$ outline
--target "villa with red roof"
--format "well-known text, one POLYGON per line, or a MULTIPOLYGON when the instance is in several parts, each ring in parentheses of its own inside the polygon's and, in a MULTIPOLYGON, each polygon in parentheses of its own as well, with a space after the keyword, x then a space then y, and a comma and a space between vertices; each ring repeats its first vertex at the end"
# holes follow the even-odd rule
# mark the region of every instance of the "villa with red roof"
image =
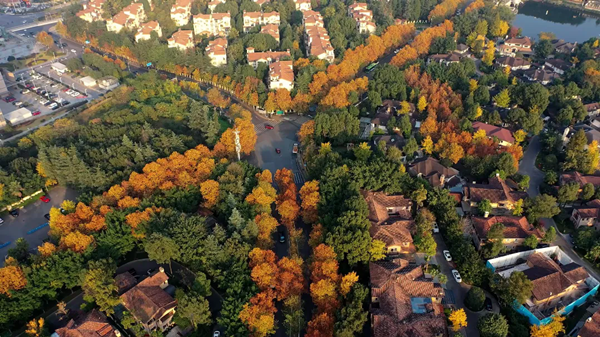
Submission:
POLYGON ((121 333, 112 326, 105 315, 96 309, 93 310, 76 319, 71 319, 65 327, 57 329, 50 337, 120 337, 121 333))
POLYGON ((471 221, 474 231, 474 240, 478 248, 482 247, 487 240, 487 235, 494 224, 501 223, 504 227, 503 236, 504 234, 503 244, 507 249, 511 250, 523 244, 524 240, 532 235, 538 239, 538 242, 542 237, 542 233, 537 229, 530 225, 525 216, 493 216, 488 218, 482 217, 472 217, 471 221))
POLYGON ((499 145, 507 147, 512 145, 516 142, 512 134, 508 129, 488 124, 477 121, 477 122, 473 123, 473 129, 475 133, 480 130, 484 130, 489 138, 495 138, 499 140, 499 145))

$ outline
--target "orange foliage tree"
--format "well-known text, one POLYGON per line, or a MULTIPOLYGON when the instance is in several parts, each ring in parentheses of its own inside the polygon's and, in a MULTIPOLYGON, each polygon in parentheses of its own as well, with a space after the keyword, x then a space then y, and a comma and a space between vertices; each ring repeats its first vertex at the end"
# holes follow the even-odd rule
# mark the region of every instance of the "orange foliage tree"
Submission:
POLYGON ((222 134, 220 139, 214 148, 215 155, 219 157, 236 158, 235 131, 239 131, 239 136, 241 147, 241 155, 249 155, 254 149, 257 138, 254 126, 250 120, 237 118, 235 121, 233 128, 229 128, 222 134))
POLYGON ((266 249, 271 248, 273 245, 272 234, 275 232, 278 225, 277 220, 268 213, 260 213, 255 218, 255 222, 258 228, 257 245, 259 248, 266 249))
POLYGON ((460 4, 461 5, 463 2, 463 0, 444 0, 433 8, 430 12, 428 16, 428 20, 434 20, 442 18, 447 18, 454 14, 460 4))
POLYGON ((56 253, 57 248, 55 245, 50 242, 46 242, 39 246, 38 247, 38 251, 42 257, 48 257, 54 253, 55 251, 56 253))
POLYGON ((302 216, 305 223, 311 224, 316 222, 318 218, 317 206, 320 200, 319 187, 319 182, 314 180, 305 183, 300 190, 300 194, 302 211, 302 216))
POLYGON ((320 102, 321 105, 331 107, 339 108, 343 108, 348 106, 352 103, 349 100, 349 94, 352 92, 356 92, 359 96, 368 90, 368 77, 362 77, 346 82, 341 83, 331 88, 327 94, 320 102))
POLYGON ((302 268, 303 261, 299 258, 292 258, 284 257, 277 262, 278 270, 275 288, 278 300, 283 300, 292 296, 300 296, 304 289, 304 278, 302 268))
POLYGON ((483 0, 477 0, 468 5, 470 6, 468 6, 465 10, 465 13, 468 13, 472 11, 477 10, 486 6, 483 0))
POLYGON ((333 337, 334 318, 328 313, 324 312, 319 314, 310 321, 307 326, 307 331, 305 335, 307 337, 333 337))
POLYGON ((67 249, 76 252, 80 253, 85 251, 88 247, 94 243, 94 238, 91 236, 82 233, 78 231, 74 231, 61 238, 60 243, 60 249, 67 249))
POLYGON ((213 180, 208 180, 200 183, 200 190, 203 197, 205 201, 203 207, 210 208, 214 207, 217 203, 219 198, 220 191, 218 182, 213 180))
POLYGON ((10 265, 9 267, 8 265, 0 269, 0 293, 9 297, 12 296, 10 292, 22 289, 27 285, 27 280, 22 270, 19 266, 10 265))
POLYGON ((416 59, 419 55, 423 55, 429 52, 431 44, 436 37, 445 37, 447 32, 453 32, 453 25, 451 21, 446 20, 438 26, 431 27, 426 29, 416 36, 411 44, 401 49, 395 57, 391 60, 391 64, 400 67, 410 60, 416 59), (409 57, 414 56, 414 59, 409 57))
POLYGON ((275 253, 271 250, 263 250, 259 248, 254 248, 249 254, 250 260, 251 278, 262 291, 270 289, 275 286, 276 276, 278 272, 278 268, 276 264, 276 258, 275 253))
POLYGON ((275 293, 271 290, 267 290, 259 293, 251 298, 249 302, 245 304, 239 315, 240 319, 248 328, 251 332, 252 336, 263 337, 275 332, 275 324, 274 313, 277 311, 274 304, 275 293))

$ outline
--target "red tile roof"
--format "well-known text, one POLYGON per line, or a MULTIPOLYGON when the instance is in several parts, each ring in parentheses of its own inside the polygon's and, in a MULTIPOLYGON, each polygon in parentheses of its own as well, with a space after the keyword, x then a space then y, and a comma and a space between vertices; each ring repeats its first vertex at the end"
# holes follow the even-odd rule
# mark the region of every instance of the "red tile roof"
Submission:
POLYGON ((554 261, 547 256, 539 252, 535 252, 528 257, 527 263, 530 268, 523 271, 526 276, 532 281, 533 287, 532 294, 535 299, 540 301, 561 293, 567 288, 579 281, 584 280, 589 276, 587 272, 584 268, 574 263, 566 265, 560 266, 554 261))
POLYGON ((590 183, 596 187, 600 187, 600 176, 586 175, 581 175, 581 173, 574 171, 575 172, 565 173, 561 174, 560 180, 560 184, 563 185, 570 182, 577 182, 581 186, 586 185, 584 184, 590 183))
POLYGON ((377 224, 381 224, 389 220, 394 221, 401 219, 411 219, 412 217, 411 213, 412 201, 403 197, 402 195, 388 195, 382 192, 363 191, 362 194, 368 204, 369 210, 369 220, 377 224), (388 207, 393 208, 399 208, 398 214, 390 214, 387 209, 388 207))
POLYGON ((115 330, 109 323, 105 315, 93 308, 93 310, 79 319, 70 321, 66 326, 55 331, 59 337, 116 337, 115 330))
POLYGON ((594 313, 585 323, 578 333, 578 337, 596 337, 600 336, 600 309, 594 313))
POLYGON ((525 192, 515 191, 508 186, 503 179, 497 177, 489 178, 489 184, 467 184, 463 189, 463 193, 470 201, 479 202, 485 199, 489 200, 494 203, 509 202, 513 203, 519 200, 527 198, 527 193, 525 192))
POLYGON ((486 238, 489 231, 494 224, 499 223, 503 224, 505 227, 504 232, 504 237, 508 239, 513 239, 517 238, 524 239, 532 235, 534 235, 541 239, 542 235, 539 231, 529 224, 526 217, 508 216, 494 216, 489 218, 479 217, 472 217, 472 222, 475 230, 480 238, 486 238))
POLYGON ((168 276, 163 272, 159 272, 145 279, 134 287, 120 296, 125 307, 139 320, 146 323, 155 317, 159 317, 168 309, 175 307, 176 303, 175 299, 164 290, 160 286, 168 280, 168 276))
POLYGON ((379 240, 386 244, 386 247, 393 246, 398 246, 403 244, 401 243, 412 243, 413 239, 411 233, 415 229, 415 224, 413 220, 400 220, 388 225, 379 225, 375 224, 371 226, 370 230, 371 238, 379 240))
POLYGON ((511 132, 507 129, 500 127, 480 122, 477 121, 472 125, 475 133, 480 129, 485 130, 487 137, 495 137, 499 139, 507 142, 513 144, 516 142, 511 132))

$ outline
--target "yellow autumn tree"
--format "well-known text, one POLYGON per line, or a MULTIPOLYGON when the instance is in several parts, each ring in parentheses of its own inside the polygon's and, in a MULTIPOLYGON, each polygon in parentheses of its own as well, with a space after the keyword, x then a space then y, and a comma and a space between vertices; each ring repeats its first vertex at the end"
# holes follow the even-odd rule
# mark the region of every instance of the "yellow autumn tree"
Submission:
POLYGON ((273 245, 272 235, 276 230, 278 224, 277 220, 268 213, 260 213, 255 218, 255 222, 258 228, 257 245, 260 248, 265 249, 270 249, 273 245))
POLYGON ((11 296, 10 292, 22 289, 27 285, 27 280, 24 273, 20 267, 15 265, 7 265, 0 269, 0 293, 9 297, 11 296))
POLYGON ((600 154, 598 148, 598 142, 595 140, 593 140, 588 147, 587 151, 588 153, 587 155, 590 161, 589 168, 589 170, 585 173, 592 174, 598 169, 598 167, 599 163, 600 165, 600 154))
POLYGON ((304 184, 300 190, 301 205, 302 211, 301 210, 302 217, 305 223, 311 224, 316 222, 318 218, 317 206, 320 200, 319 187, 319 181, 313 180, 304 184))
POLYGON ((422 143, 422 147, 425 152, 430 155, 432 154, 434 148, 434 144, 432 139, 429 135, 423 139, 422 143))
POLYGON ((423 112, 427 106, 427 98, 426 100, 425 96, 421 96, 418 101, 417 108, 419 112, 423 112))
POLYGON ((563 323, 566 317, 561 315, 556 311, 555 311, 551 322, 545 325, 541 325, 539 326, 535 324, 531 326, 531 337, 556 337, 561 333, 565 333, 564 323, 563 323))
POLYGON ((342 279, 340 285, 340 294, 344 296, 349 293, 353 286, 358 280, 359 279, 358 275, 354 272, 350 272, 350 273, 342 277, 342 279))
POLYGON ((38 247, 38 251, 42 257, 47 257, 53 254, 57 249, 57 247, 53 244, 50 242, 46 242, 39 246, 38 247))
POLYGON ((39 337, 43 334, 44 326, 45 322, 43 317, 38 319, 33 319, 29 321, 26 327, 26 334, 27 334, 32 337, 39 337))
POLYGON ((487 44, 482 60, 482 61, 485 65, 490 66, 493 64, 495 51, 495 46, 494 42, 490 40, 487 44))
POLYGON ((208 208, 212 208, 217 204, 220 192, 219 185, 217 181, 212 180, 208 180, 201 183, 200 188, 201 193, 205 201, 204 206, 208 208))
POLYGON ((61 238, 60 245, 61 249, 67 249, 76 252, 80 253, 85 251, 90 245, 94 243, 94 239, 92 236, 86 235, 78 231, 74 231, 61 238))
POLYGON ((452 324, 452 328, 455 332, 460 330, 461 328, 466 327, 467 327, 467 317, 465 312, 464 309, 458 309, 460 310, 456 310, 452 311, 452 312, 448 318, 452 324))

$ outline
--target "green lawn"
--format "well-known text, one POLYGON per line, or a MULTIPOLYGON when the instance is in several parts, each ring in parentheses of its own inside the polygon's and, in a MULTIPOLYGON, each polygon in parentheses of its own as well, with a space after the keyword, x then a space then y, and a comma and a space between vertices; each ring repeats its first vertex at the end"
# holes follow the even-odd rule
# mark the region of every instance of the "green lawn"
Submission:
POLYGON ((222 134, 224 131, 232 126, 227 120, 223 118, 219 118, 220 133, 222 134))

